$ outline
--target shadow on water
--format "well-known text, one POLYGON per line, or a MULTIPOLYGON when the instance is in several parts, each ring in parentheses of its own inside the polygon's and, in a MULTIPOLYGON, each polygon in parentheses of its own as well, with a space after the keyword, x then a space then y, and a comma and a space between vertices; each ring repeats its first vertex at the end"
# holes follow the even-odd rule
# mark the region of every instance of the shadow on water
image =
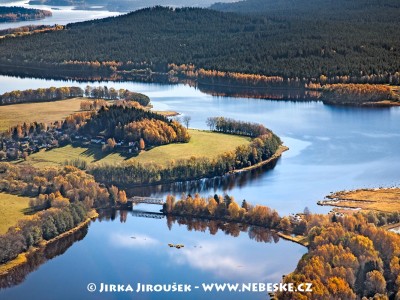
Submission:
POLYGON ((38 269, 42 265, 48 261, 52 259, 65 253, 74 243, 79 241, 83 239, 88 232, 88 226, 85 226, 77 231, 65 237, 48 244, 44 248, 34 252, 27 255, 27 262, 20 265, 12 270, 6 274, 0 276, 0 290, 14 286, 19 284, 23 282, 28 274, 38 269))
POLYGON ((212 178, 174 183, 142 187, 134 187, 126 186, 123 188, 127 191, 128 195, 132 195, 144 197, 149 197, 157 194, 168 193, 178 195, 183 193, 190 194, 199 193, 212 190, 216 191, 218 190, 229 191, 235 188, 240 188, 245 186, 250 182, 266 175, 266 171, 274 169, 280 158, 258 168, 247 171, 212 178))
POLYGON ((263 88, 265 87, 244 87, 232 85, 230 86, 222 86, 214 85, 198 84, 197 87, 201 92, 209 95, 223 97, 246 98, 265 99, 272 100, 276 100, 305 101, 307 102, 320 100, 321 92, 315 91, 307 90, 301 87, 290 87, 290 86, 263 88))

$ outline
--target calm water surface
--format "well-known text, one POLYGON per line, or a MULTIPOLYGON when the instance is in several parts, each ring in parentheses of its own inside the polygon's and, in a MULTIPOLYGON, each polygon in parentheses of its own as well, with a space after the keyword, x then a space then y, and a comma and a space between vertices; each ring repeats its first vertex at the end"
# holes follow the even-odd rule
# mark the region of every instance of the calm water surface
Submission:
MULTIPOLYGON (((91 224, 87 236, 82 240, 76 243, 62 255, 40 266, 36 272, 30 273, 22 284, 6 289, 0 290, 0 299, 26 299, 27 294, 32 295, 30 299, 179 299, 188 299, 189 295, 175 293, 168 298, 164 294, 148 293, 120 294, 90 293, 85 289, 90 282, 99 286, 100 282, 111 284, 115 283, 135 285, 139 282, 145 284, 164 284, 181 283, 195 285, 206 283, 226 283, 279 282, 281 275, 291 272, 296 265, 299 258, 306 252, 306 248, 283 240, 278 241, 271 237, 268 242, 262 241, 247 232, 241 232, 238 237, 234 237, 219 230, 212 235, 209 228, 203 231, 188 230, 187 225, 172 224, 171 230, 167 229, 167 219, 154 219, 135 217, 129 213, 122 224, 118 215, 114 221, 97 221, 91 224), (169 248, 168 243, 185 244, 183 249, 169 248)), ((212 294, 206 297, 203 292, 195 291, 190 294, 190 299, 203 299, 218 296, 222 299, 243 299, 243 293, 212 294)), ((247 293, 246 299, 265 299, 265 293, 247 293)))
POLYGON ((25 21, 4 23, 0 23, 0 30, 9 28, 13 28, 30 25, 55 25, 53 24, 65 25, 72 22, 80 22, 90 20, 103 18, 107 17, 120 15, 121 13, 114 12, 110 12, 106 10, 76 10, 72 7, 62 7, 52 6, 52 7, 41 5, 28 5, 27 2, 29 1, 14 1, 4 3, 0 2, 0 5, 5 6, 17 6, 29 8, 40 9, 47 10, 52 12, 52 16, 44 19, 39 20, 25 21))
MULTIPOLYGON (((113 83, 101 82, 100 84, 144 93, 150 96, 156 110, 173 110, 192 117, 190 127, 206 129, 205 118, 212 116, 225 116, 243 120, 262 123, 279 135, 290 150, 284 154, 273 169, 218 180, 131 190, 134 194, 162 196, 172 192, 178 194, 199 192, 204 196, 222 193, 233 195, 238 202, 245 198, 252 203, 264 204, 278 210, 281 215, 303 211, 306 206, 313 212, 327 212, 329 208, 316 206, 316 202, 332 191, 367 187, 399 185, 400 153, 400 108, 368 109, 326 106, 318 102, 290 102, 237 98, 221 98, 209 96, 193 88, 182 85, 163 85, 126 82, 113 83)), ((219 231, 212 236, 207 228, 204 232, 190 230, 184 225, 174 224, 169 230, 166 219, 148 219, 128 214, 126 222, 121 223, 118 216, 114 221, 105 221, 92 223, 85 238, 72 246, 62 255, 49 261, 27 276, 26 280, 18 286, 0 291, 0 299, 23 299, 29 294, 34 295, 36 299, 124 299, 120 294, 90 294, 85 290, 88 282, 129 283, 167 283, 174 282, 196 284, 203 282, 278 282, 282 275, 293 270, 306 249, 296 244, 284 241, 265 243, 249 238, 249 233, 242 232, 237 238, 219 231), (167 247, 167 243, 185 243, 185 248, 179 250, 167 247)), ((81 83, 0 76, 0 93, 17 89, 72 85, 85 86, 89 83, 81 83)), ((126 299, 167 299, 164 295, 148 294, 126 296, 126 299)), ((221 295, 220 299, 244 299, 240 294, 221 295)), ((265 295, 255 293, 246 295, 246 299, 265 299, 265 295)), ((210 298, 202 293, 194 293, 191 298, 198 299, 210 298)), ((174 294, 173 299, 178 299, 180 295, 174 294)))
MULTIPOLYGON (((283 215, 303 211, 307 205, 312 212, 326 212, 329 208, 317 206, 316 202, 332 191, 360 188, 399 185, 400 181, 400 150, 400 108, 363 108, 337 107, 325 105, 320 102, 290 102, 256 99, 221 97, 213 97, 188 86, 182 85, 164 85, 127 82, 102 82, 97 84, 129 89, 149 95, 156 110, 173 110, 192 117, 190 127, 207 129, 205 121, 209 116, 224 116, 242 120, 262 123, 276 133, 290 149, 278 162, 274 169, 250 177, 251 180, 242 179, 232 184, 210 184, 180 185, 170 188, 161 187, 136 191, 147 196, 164 196, 174 189, 180 197, 181 192, 200 192, 204 195, 227 192, 238 201, 245 199, 253 203, 264 204, 276 209, 283 215)), ((91 83, 83 83, 0 76, 0 94, 10 90, 54 86, 77 85, 83 87, 91 83)))

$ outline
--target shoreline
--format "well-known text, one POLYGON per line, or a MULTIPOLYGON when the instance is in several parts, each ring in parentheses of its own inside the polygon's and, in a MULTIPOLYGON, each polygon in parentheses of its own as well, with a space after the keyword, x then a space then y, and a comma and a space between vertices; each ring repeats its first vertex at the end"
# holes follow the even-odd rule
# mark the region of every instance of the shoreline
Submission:
POLYGON ((237 170, 232 171, 233 174, 238 173, 247 172, 256 169, 265 165, 281 157, 284 152, 289 150, 288 146, 280 145, 273 155, 269 158, 266 160, 260 162, 251 166, 247 167, 237 170))
POLYGON ((242 224, 250 226, 256 226, 270 231, 276 233, 279 237, 283 239, 291 242, 296 243, 304 247, 308 248, 308 241, 306 240, 307 236, 292 236, 288 234, 286 234, 279 230, 275 228, 271 228, 265 227, 264 226, 251 223, 243 222, 232 220, 228 218, 217 218, 209 216, 195 215, 179 214, 169 213, 161 213, 167 217, 169 216, 185 218, 190 218, 202 220, 217 221, 225 222, 230 223, 242 224))
POLYGON ((388 213, 397 211, 400 206, 400 188, 377 188, 373 189, 367 188, 362 189, 358 189, 346 191, 340 191, 332 193, 326 196, 324 200, 317 201, 317 204, 321 206, 329 206, 335 209, 339 209, 351 211, 358 210, 366 212, 371 211, 388 213))
POLYGON ((0 276, 7 275, 11 271, 16 268, 28 262, 28 255, 35 252, 39 251, 43 249, 48 245, 59 240, 76 232, 90 223, 90 222, 98 217, 98 213, 94 210, 93 210, 88 213, 88 216, 86 220, 80 223, 75 227, 47 241, 43 240, 38 246, 30 248, 25 252, 18 254, 18 256, 12 260, 0 265, 0 276))
MULTIPOLYGON (((37 65, 25 66, 21 64, 15 64, 11 65, 10 62, 0 61, 0 67, 10 68, 10 71, 1 72, 0 75, 17 77, 18 76, 59 80, 70 81, 69 80, 95 82, 100 80, 109 81, 124 81, 129 82, 165 84, 169 85, 180 84, 185 84, 189 81, 193 82, 193 85, 201 90, 201 87, 209 87, 224 93, 229 93, 231 89, 243 90, 247 89, 274 92, 285 91, 314 92, 324 92, 314 88, 305 87, 301 84, 292 84, 288 83, 284 84, 249 85, 244 84, 239 81, 237 84, 230 82, 220 82, 214 83, 202 81, 200 77, 190 77, 180 76, 172 78, 162 79, 156 76, 169 77, 168 73, 152 72, 149 74, 140 75, 148 80, 135 80, 135 78, 129 77, 125 78, 120 76, 139 75, 131 71, 119 70, 113 72, 107 71, 106 72, 92 69, 85 70, 70 68, 61 69, 60 73, 52 75, 45 76, 34 73, 25 73, 22 75, 15 71, 18 69, 27 70, 54 71, 48 66, 43 66, 37 65), (69 73, 81 74, 77 76, 70 76, 69 73)), ((355 102, 327 101, 320 97, 316 98, 309 95, 308 97, 300 100, 315 101, 321 101, 328 105, 339 105, 355 107, 383 107, 396 107, 400 106, 400 102, 389 100, 383 100, 371 102, 355 102)), ((299 98, 287 96, 279 101, 299 101, 299 98)), ((378 86, 390 86, 394 91, 398 91, 396 87, 386 83, 372 84, 378 86)), ((268 100, 277 100, 272 98, 268 94, 260 94, 258 98, 264 98, 268 100)), ((364 83, 354 83, 354 85, 367 85, 364 83)), ((247 98, 254 98, 254 95, 249 94, 247 98)))
POLYGON ((382 100, 384 101, 372 102, 368 102, 361 104, 361 106, 366 107, 396 107, 400 106, 400 102, 396 102, 391 100, 382 100))
POLYGON ((267 160, 263 161, 251 166, 236 170, 230 171, 226 173, 219 175, 208 177, 207 176, 203 177, 194 178, 186 180, 170 180, 162 182, 149 183, 133 184, 119 184, 116 182, 101 182, 104 184, 111 184, 116 185, 122 188, 127 188, 148 187, 162 185, 179 183, 184 182, 194 181, 206 179, 210 179, 227 176, 228 175, 238 174, 243 172, 247 172, 261 167, 275 161, 280 158, 285 151, 290 149, 286 146, 280 145, 273 155, 269 158, 267 160))
POLYGON ((285 239, 285 240, 293 242, 305 247, 308 248, 308 241, 304 240, 306 239, 306 236, 292 236, 284 233, 280 231, 276 231, 276 232, 280 238, 285 239))
MULTIPOLYGON (((356 212, 361 212, 365 214, 371 212, 376 213, 382 213, 389 214, 398 212, 400 207, 400 188, 384 188, 382 187, 373 189, 369 188, 340 191, 332 193, 326 196, 324 200, 317 201, 317 205, 324 206, 331 206, 331 213, 340 214, 352 214, 356 212)), ((392 222, 379 226, 379 227, 388 231, 392 229, 400 227, 400 222, 392 222)))

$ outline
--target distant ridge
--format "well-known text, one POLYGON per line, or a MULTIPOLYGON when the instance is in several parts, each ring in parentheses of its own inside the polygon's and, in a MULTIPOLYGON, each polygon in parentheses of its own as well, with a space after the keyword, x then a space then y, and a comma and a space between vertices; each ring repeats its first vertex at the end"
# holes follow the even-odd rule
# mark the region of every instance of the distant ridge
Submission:
MULTIPOLYGON (((90 67, 93 72, 129 71, 133 69, 147 70, 155 72, 170 72, 169 64, 191 64, 198 68, 221 71, 305 79, 304 81, 323 75, 338 81, 342 78, 350 82, 394 83, 400 79, 400 39, 398 38, 399 10, 393 1, 385 0, 376 5, 364 6, 371 13, 365 14, 353 12, 358 18, 343 18, 339 7, 337 13, 326 9, 322 6, 310 10, 308 14, 296 13, 298 5, 278 13, 265 13, 260 15, 229 13, 197 8, 180 8, 174 9, 162 7, 147 8, 122 16, 71 24, 63 30, 17 38, 7 38, 0 40, 0 64, 11 66, 21 66, 40 69, 46 68, 50 70, 69 70, 75 74, 90 67), (380 21, 380 15, 395 16, 380 21), (331 18, 321 17, 321 14, 331 14, 331 18), (313 12, 321 9, 320 14, 313 12)), ((313 3, 322 3, 322 0, 313 0, 313 3)), ((289 3, 289 0, 283 0, 278 3, 289 3)))

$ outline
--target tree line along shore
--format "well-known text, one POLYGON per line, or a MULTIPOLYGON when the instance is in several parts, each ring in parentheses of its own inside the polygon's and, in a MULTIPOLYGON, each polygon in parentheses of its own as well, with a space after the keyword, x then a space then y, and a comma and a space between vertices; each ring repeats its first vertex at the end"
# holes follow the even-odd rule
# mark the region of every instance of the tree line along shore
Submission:
MULTIPOLYGON (((315 7, 331 6, 328 2, 318 1, 318 6, 309 5, 309 10, 297 6, 288 15, 279 7, 273 10, 261 10, 258 14, 253 12, 233 13, 203 9, 187 8, 174 9, 162 7, 147 8, 122 16, 74 24, 43 34, 39 33, 15 38, 5 38, 0 41, 0 50, 3 54, 0 63, 7 70, 42 76, 56 76, 79 79, 98 78, 116 79, 127 78, 152 81, 172 82, 193 80, 198 84, 221 86, 245 86, 271 88, 284 87, 303 88, 307 85, 320 84, 326 87, 321 90, 326 101, 336 104, 357 104, 387 100, 398 103, 398 97, 390 93, 382 94, 378 87, 361 86, 363 97, 354 97, 354 89, 340 89, 341 100, 331 93, 333 84, 388 84, 396 87, 400 82, 398 56, 398 37, 392 29, 398 17, 392 14, 399 5, 390 0, 378 3, 360 3, 348 11, 343 8, 350 5, 346 2, 330 10, 329 19, 323 9, 316 10, 315 7), (134 43, 137 47, 125 48, 126 43, 134 43), (349 18, 345 21, 341 16, 349 14, 349 18), (394 18, 382 18, 386 14, 394 18), (40 44, 44 47, 31 46, 40 44)), ((240 4, 251 6, 264 4, 256 1, 244 1, 240 4)))
POLYGON ((52 12, 47 10, 33 9, 26 8, 22 7, 13 6, 9 7, 4 6, 0 6, 0 23, 5 22, 9 22, 26 21, 42 19, 52 16, 52 12))
MULTIPOLYGON (((52 150, 66 144, 77 144, 84 147, 97 147, 105 154, 127 152, 132 155, 165 145, 171 144, 184 145, 190 141, 189 130, 176 121, 151 111, 146 107, 150 101, 147 96, 122 89, 118 91, 112 88, 87 86, 84 90, 74 87, 53 88, 10 92, 0 96, 0 101, 6 107, 24 105, 28 102, 57 106, 59 100, 83 97, 80 106, 81 111, 73 113, 49 124, 35 122, 12 125, 1 136, 1 160, 7 160, 11 162, 0 162, 0 192, 14 194, 30 198, 29 207, 24 210, 32 215, 23 218, 14 225, 13 220, 3 219, 11 228, 1 236, 0 262, 4 263, 14 259, 21 253, 38 246, 74 228, 87 218, 93 208, 120 206, 127 202, 127 197, 124 191, 111 184, 115 177, 101 179, 104 173, 102 165, 80 169, 83 164, 79 161, 64 162, 65 166, 48 166, 39 168, 32 166, 27 158, 38 150, 46 155, 50 154, 52 150), (21 164, 13 164, 20 156, 26 161, 21 164), (44 152, 39 149, 42 145, 47 145, 44 152)), ((164 180, 187 180, 208 176, 221 176, 228 172, 256 164, 273 156, 281 144, 281 140, 261 124, 238 121, 222 117, 210 117, 207 122, 211 130, 207 135, 216 135, 219 142, 224 141, 220 137, 225 134, 226 141, 237 140, 238 145, 227 152, 213 157, 193 157, 169 163, 163 167, 153 164, 152 173, 147 170, 149 164, 144 164, 141 168, 139 162, 130 164, 143 169, 151 176, 160 176, 164 180)), ((153 181, 148 181, 146 175, 127 178, 119 183, 131 182, 145 184, 153 181)), ((205 147, 197 142, 192 149, 205 147)), ((115 172, 122 166, 114 164, 115 172)), ((113 169, 107 165, 108 172, 113 169)))
MULTIPOLYGON (((385 100, 399 102, 398 91, 392 87, 399 84, 398 40, 392 29, 393 23, 373 14, 362 15, 353 22, 334 19, 334 31, 330 19, 316 15, 315 20, 300 18, 298 14, 260 16, 231 14, 199 9, 171 9, 158 7, 143 10, 120 17, 69 25, 46 34, 36 33, 19 37, 9 36, 0 40, 1 65, 25 67, 28 72, 62 76, 70 74, 84 78, 95 76, 113 78, 117 75, 139 76, 146 80, 152 76, 160 76, 169 81, 193 79, 201 84, 220 85, 238 85, 258 87, 288 87, 304 88, 321 93, 324 100, 334 104, 372 104, 385 100), (146 39, 150 36, 157 36, 161 42, 156 44, 146 39), (127 49, 126 42, 138 46, 127 49), (300 32, 293 32, 293 28, 302 28, 300 32)), ((34 168, 28 164, 19 166, 0 162, 1 191, 32 196, 30 206, 40 212, 14 226, 2 237, 1 262, 7 261, 24 251, 69 230, 85 219, 90 209, 124 204, 128 200, 125 192, 110 184, 120 182, 128 184, 159 183, 169 178, 173 180, 193 179, 218 175, 253 166, 273 156, 282 142, 273 133, 257 125, 219 117, 208 119, 209 129, 228 134, 239 134, 251 138, 250 142, 216 158, 196 158, 170 162, 162 168, 156 164, 133 163, 115 166, 100 164, 88 167, 80 161, 70 162, 76 166, 34 168), (107 187, 97 182, 111 180, 107 187)), ((285 282, 313 282, 314 289, 311 295, 282 293, 277 295, 280 299, 326 298, 333 294, 343 299, 354 299, 363 297, 379 299, 400 298, 399 237, 378 227, 384 219, 390 222, 396 219, 395 215, 384 213, 374 217, 360 212, 353 215, 321 215, 306 213, 291 217, 282 217, 266 206, 253 206, 244 201, 240 205, 227 195, 205 198, 195 195, 178 201, 168 196, 165 211, 171 215, 249 223, 281 231, 287 235, 298 234, 309 249, 294 272, 284 278, 285 282)), ((42 123, 20 124, 9 129, 6 143, 16 141, 21 154, 30 147, 30 135, 39 135, 47 148, 73 142, 99 144, 104 153, 116 151, 122 141, 135 153, 166 143, 188 141, 187 128, 149 112, 141 112, 143 104, 133 98, 124 100, 114 107, 106 107, 105 102, 116 92, 116 99, 121 97, 119 91, 102 90, 96 96, 100 101, 85 100, 85 111, 49 126, 42 123), (120 124, 114 121, 125 114, 129 116, 120 124), (137 115, 146 116, 154 121, 138 120, 137 115), (19 143, 28 137, 27 149, 19 143), (103 136, 92 135, 101 131, 103 136)), ((15 94, 2 96, 3 104, 30 101, 44 102, 53 92, 53 100, 75 97, 70 91, 60 90, 15 94)), ((395 9, 386 10, 390 16, 395 9)))
MULTIPOLYGON (((343 214, 334 213, 326 215, 314 214, 305 209, 304 213, 291 216, 280 217, 276 211, 265 206, 259 205, 253 206, 244 199, 240 205, 233 197, 216 195, 205 198, 197 194, 193 196, 189 195, 176 200, 174 196, 167 196, 163 211, 169 215, 186 218, 189 225, 191 218, 205 219, 208 224, 218 220, 259 226, 273 230, 277 230, 280 236, 302 244, 308 247, 308 253, 301 258, 296 269, 293 273, 284 276, 283 282, 299 284, 306 282, 312 283, 313 290, 310 294, 298 292, 280 292, 273 295, 279 299, 325 299, 334 295, 342 299, 397 299, 400 295, 399 291, 400 277, 400 238, 398 234, 387 231, 386 223, 398 224, 400 220, 398 211, 374 213, 374 212, 359 211, 355 213, 343 214)), ((391 189, 390 195, 395 195, 399 191, 391 189)), ((346 194, 360 193, 351 191, 346 194)))
MULTIPOLYGON (((152 184, 164 182, 180 181, 218 176, 255 165, 267 160, 275 154, 282 143, 278 137, 262 125, 238 121, 222 117, 211 117, 206 121, 212 133, 232 135, 222 140, 237 140, 237 136, 248 137, 251 143, 243 139, 243 144, 232 143, 232 150, 221 151, 218 155, 191 156, 184 159, 171 160, 161 165, 157 161, 140 163, 140 153, 158 146, 176 143, 189 143, 190 137, 186 127, 173 120, 143 108, 150 103, 147 96, 129 91, 103 87, 89 87, 85 89, 64 87, 55 88, 8 92, 0 96, 0 102, 8 105, 26 102, 35 102, 54 101, 66 98, 88 96, 95 99, 83 100, 80 105, 82 111, 66 116, 64 120, 58 120, 49 124, 35 122, 19 124, 11 127, 2 134, 1 141, 0 159, 14 160, 21 158, 27 161, 29 156, 43 149, 50 150, 65 146, 100 148, 104 155, 118 153, 127 157, 139 156, 139 160, 130 160, 124 163, 112 164, 97 163, 90 166, 78 158, 68 161, 75 166, 86 169, 100 181, 121 184, 152 184)), ((204 148, 204 145, 194 144, 193 153, 199 148, 204 148)), ((208 137, 212 138, 217 135, 210 133, 208 137)), ((201 136, 196 132, 196 136, 201 136)))

